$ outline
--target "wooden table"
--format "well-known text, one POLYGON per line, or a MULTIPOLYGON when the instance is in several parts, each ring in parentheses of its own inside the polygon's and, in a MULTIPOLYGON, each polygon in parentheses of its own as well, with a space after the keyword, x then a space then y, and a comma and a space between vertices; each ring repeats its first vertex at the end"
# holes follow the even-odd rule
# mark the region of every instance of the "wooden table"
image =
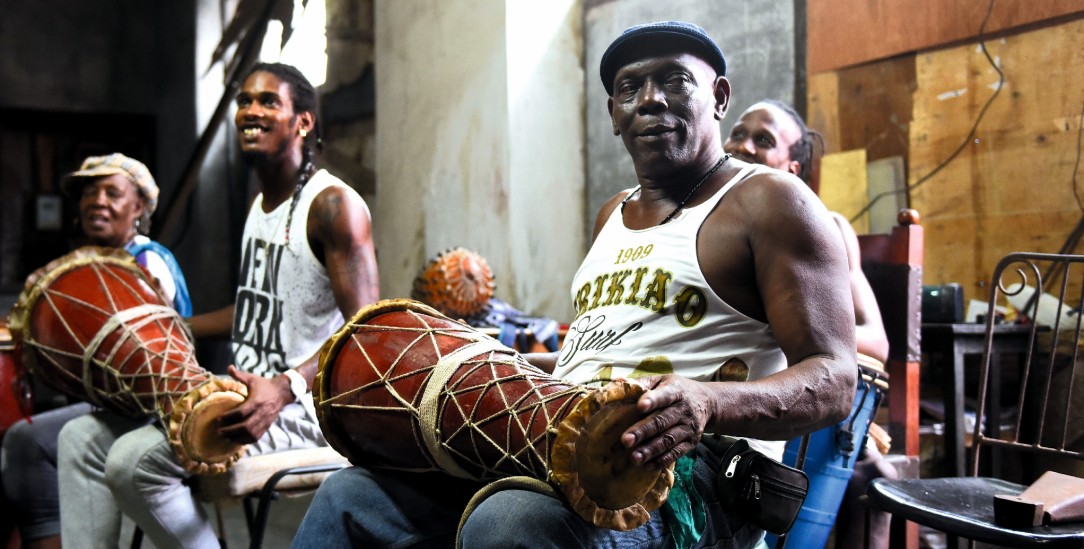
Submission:
MULTIPOLYGON (((946 476, 965 476, 965 443, 964 398, 965 380, 976 385, 980 380, 978 371, 965 375, 965 356, 970 355, 983 355, 986 344, 986 325, 975 323, 955 324, 921 324, 921 350, 928 355, 931 361, 940 360, 942 365, 940 382, 943 393, 945 425, 944 441, 946 458, 944 472, 946 476)), ((1002 356, 1008 354, 1020 355, 1027 352, 1028 339, 1031 327, 1013 324, 998 324, 993 327, 990 370, 990 390, 987 396, 994 420, 991 426, 995 437, 1000 431, 1000 385, 1002 356)))

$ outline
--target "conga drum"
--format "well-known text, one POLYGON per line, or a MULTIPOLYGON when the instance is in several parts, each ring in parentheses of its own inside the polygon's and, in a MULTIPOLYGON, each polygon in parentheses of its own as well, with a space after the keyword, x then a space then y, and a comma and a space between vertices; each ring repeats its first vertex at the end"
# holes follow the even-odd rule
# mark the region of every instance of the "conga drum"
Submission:
POLYGON ((452 320, 430 307, 412 300, 386 300, 362 309, 323 346, 314 389, 317 413, 324 435, 332 446, 354 463, 371 467, 421 472, 438 471, 458 477, 483 481, 522 475, 552 482, 580 516, 596 525, 621 530, 633 529, 647 521, 649 512, 663 505, 673 481, 672 469, 652 470, 632 464, 629 451, 620 442, 621 433, 644 416, 635 405, 644 388, 620 381, 597 391, 566 383, 530 365, 520 354, 470 327, 452 320))
POLYGON ((223 472, 244 452, 244 447, 217 436, 216 418, 244 400, 248 388, 237 380, 214 376, 196 363, 193 341, 184 321, 169 304, 147 272, 124 250, 88 246, 77 250, 41 268, 29 277, 12 313, 12 332, 22 349, 24 365, 30 373, 58 391, 117 413, 133 417, 151 416, 160 421, 182 465, 193 473, 223 472))
POLYGON ((29 382, 16 355, 14 342, 6 318, 0 318, 0 439, 12 425, 21 419, 28 417, 33 413, 32 397, 29 382))
MULTIPOLYGON (((838 424, 821 429, 810 434, 803 470, 809 478, 808 495, 792 527, 787 534, 788 539, 802 540, 803 544, 813 547, 823 547, 827 542, 834 526, 848 484, 881 402, 888 389, 888 376, 882 364, 875 359, 859 353, 857 357, 859 376, 851 412, 847 418, 838 424)), ((800 439, 793 439, 786 444, 783 462, 797 467, 800 439)), ((775 537, 769 533, 767 539, 769 546, 774 546, 775 537)))

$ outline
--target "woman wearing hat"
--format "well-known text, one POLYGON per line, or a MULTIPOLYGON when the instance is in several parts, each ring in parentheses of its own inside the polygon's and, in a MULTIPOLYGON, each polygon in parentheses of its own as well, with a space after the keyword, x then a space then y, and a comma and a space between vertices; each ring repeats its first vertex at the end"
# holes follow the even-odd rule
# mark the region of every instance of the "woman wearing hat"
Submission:
POLYGON ((143 163, 118 153, 108 155, 88 157, 79 170, 65 177, 62 186, 68 196, 78 201, 78 229, 89 244, 126 249, 149 271, 159 284, 161 290, 183 317, 191 316, 191 304, 183 275, 173 255, 163 246, 145 236, 150 227, 150 218, 156 208, 159 190, 149 171, 143 163))
MULTIPOLYGON (((78 171, 66 175, 61 187, 70 199, 77 200, 78 210, 77 229, 79 243, 126 249, 154 278, 162 292, 183 317, 191 316, 191 304, 184 277, 172 253, 162 245, 145 236, 150 224, 150 217, 156 207, 159 190, 149 171, 143 163, 118 153, 108 155, 87 157, 78 171)), ((0 464, 2 468, 4 491, 11 502, 24 547, 60 547, 60 529, 56 463, 58 432, 69 420, 89 412, 92 406, 81 402, 39 414, 15 424, 4 437, 0 464)))

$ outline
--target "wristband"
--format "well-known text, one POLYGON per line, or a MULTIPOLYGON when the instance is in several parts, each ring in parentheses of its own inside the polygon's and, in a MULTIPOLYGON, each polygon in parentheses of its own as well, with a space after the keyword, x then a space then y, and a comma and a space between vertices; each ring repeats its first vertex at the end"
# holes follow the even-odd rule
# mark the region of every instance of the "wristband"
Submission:
POLYGON ((293 394, 295 402, 299 402, 308 391, 308 386, 307 382, 301 374, 295 370, 290 369, 285 371, 282 375, 286 376, 289 380, 291 393, 293 394))

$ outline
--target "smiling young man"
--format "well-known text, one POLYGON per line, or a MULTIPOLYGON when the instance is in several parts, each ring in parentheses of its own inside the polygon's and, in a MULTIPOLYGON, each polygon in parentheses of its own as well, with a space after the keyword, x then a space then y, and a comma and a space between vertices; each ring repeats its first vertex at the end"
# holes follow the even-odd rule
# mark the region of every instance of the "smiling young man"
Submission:
MULTIPOLYGON (((242 155, 256 173, 261 191, 251 207, 243 233, 239 285, 234 306, 191 319, 196 335, 231 334, 235 363, 228 372, 248 386, 246 402, 220 418, 220 434, 247 445, 246 456, 326 445, 313 410, 310 390, 321 344, 352 314, 378 298, 377 270, 368 208, 360 196, 341 181, 313 165, 313 148, 319 145, 315 90, 296 68, 280 64, 258 64, 245 79, 237 97, 236 124, 242 155)), ((218 542, 203 510, 185 481, 187 477, 159 427, 104 412, 71 421, 61 434, 60 448, 62 525, 65 547, 116 547, 121 512, 135 520, 157 547, 218 547, 218 542)))
MULTIPOLYGON (((696 519, 682 521, 665 509, 652 512, 647 523, 628 532, 597 528, 581 519, 563 500, 526 490, 503 490, 484 500, 463 524, 462 547, 751 547, 762 539, 763 531, 723 511, 714 484, 722 456, 700 441, 705 432, 745 437, 770 456, 780 458, 784 440, 838 422, 848 413, 854 389, 854 338, 844 252, 823 204, 795 177, 730 158, 723 152, 719 125, 731 95, 723 53, 701 28, 684 22, 661 22, 629 28, 611 44, 602 58, 600 73, 607 94, 613 133, 622 139, 634 165, 639 185, 612 197, 597 215, 594 244, 575 275, 570 295, 577 313, 560 352, 526 357, 534 364, 567 380, 597 387, 617 378, 635 379, 649 390, 637 401, 644 418, 624 432, 621 439, 637 465, 653 471, 687 457, 692 472, 683 479, 704 504, 696 519), (744 381, 720 381, 720 368, 732 358, 746 365, 744 381)), ((321 486, 294 541, 296 547, 441 545, 453 540, 462 506, 453 507, 432 485, 356 465, 334 474, 321 486)))

